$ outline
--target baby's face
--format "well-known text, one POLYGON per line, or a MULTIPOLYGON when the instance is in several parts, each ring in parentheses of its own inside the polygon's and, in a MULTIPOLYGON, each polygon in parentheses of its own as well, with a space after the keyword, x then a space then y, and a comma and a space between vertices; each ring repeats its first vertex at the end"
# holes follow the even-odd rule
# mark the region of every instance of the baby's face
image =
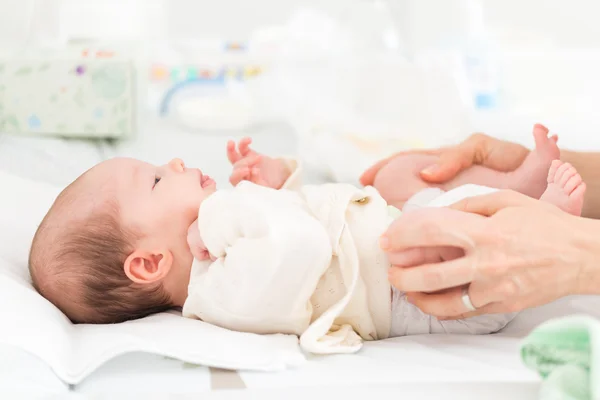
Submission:
POLYGON ((120 216, 125 227, 132 228, 142 233, 151 246, 167 247, 177 256, 189 253, 186 240, 188 228, 197 219, 200 203, 216 191, 216 184, 209 176, 205 175, 198 169, 186 168, 182 160, 175 159, 165 165, 157 166, 137 160, 120 158, 107 161, 98 165, 91 171, 93 180, 103 190, 110 191, 109 195, 117 201, 120 211, 120 216))

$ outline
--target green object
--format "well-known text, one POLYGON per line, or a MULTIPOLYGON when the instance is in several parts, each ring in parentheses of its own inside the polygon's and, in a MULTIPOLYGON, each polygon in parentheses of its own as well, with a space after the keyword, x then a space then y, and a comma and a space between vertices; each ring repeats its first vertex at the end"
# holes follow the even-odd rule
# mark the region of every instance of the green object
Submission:
POLYGON ((24 59, 12 58, 0 59, 0 130, 4 133, 23 135, 52 136, 83 138, 106 138, 115 139, 134 135, 135 104, 134 65, 130 60, 117 58, 111 59, 83 58, 73 54, 59 52, 53 56, 45 56, 38 59, 24 59))
POLYGON ((524 341, 521 348, 521 356, 525 364, 531 369, 537 371, 544 380, 540 392, 540 399, 588 400, 600 398, 600 320, 587 316, 578 315, 551 320, 539 326, 524 341))

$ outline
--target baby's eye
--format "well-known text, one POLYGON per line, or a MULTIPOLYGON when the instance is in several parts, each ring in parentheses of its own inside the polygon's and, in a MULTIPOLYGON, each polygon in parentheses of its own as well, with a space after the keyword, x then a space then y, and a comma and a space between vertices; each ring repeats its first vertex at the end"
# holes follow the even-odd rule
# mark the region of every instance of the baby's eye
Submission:
POLYGON ((161 178, 157 176, 156 178, 155 176, 155 179, 153 187, 155 186, 160 182, 161 178))

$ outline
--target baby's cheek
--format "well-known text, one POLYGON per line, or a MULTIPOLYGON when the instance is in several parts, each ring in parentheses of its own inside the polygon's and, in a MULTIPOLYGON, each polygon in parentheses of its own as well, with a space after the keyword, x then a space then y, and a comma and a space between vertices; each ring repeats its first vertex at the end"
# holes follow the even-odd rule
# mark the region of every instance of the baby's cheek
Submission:
POLYGON ((185 219, 191 223, 194 221, 198 218, 199 210, 199 204, 197 203, 191 203, 186 206, 185 211, 185 219))

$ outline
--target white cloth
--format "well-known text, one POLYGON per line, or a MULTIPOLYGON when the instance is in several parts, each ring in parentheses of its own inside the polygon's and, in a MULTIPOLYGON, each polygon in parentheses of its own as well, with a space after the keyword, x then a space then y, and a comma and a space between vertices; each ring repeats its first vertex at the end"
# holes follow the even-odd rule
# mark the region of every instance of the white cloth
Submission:
POLYGON ((203 202, 200 208, 198 223, 201 236, 210 253, 218 258, 214 263, 195 262, 192 268, 187 298, 183 308, 183 315, 233 330, 258 333, 290 333, 298 335, 303 349, 313 353, 341 353, 358 351, 364 340, 384 339, 389 335, 391 319, 391 289, 387 278, 388 260, 378 245, 378 238, 390 223, 385 202, 374 188, 359 189, 348 184, 300 185, 300 169, 290 164, 294 171, 282 190, 275 190, 244 182, 230 190, 219 191, 203 202))
POLYGON ((446 207, 466 198, 488 194, 498 191, 498 189, 472 184, 466 184, 446 192, 438 188, 430 188, 422 190, 411 197, 406 203, 403 209, 403 212, 408 212, 416 209, 434 207, 446 207))

